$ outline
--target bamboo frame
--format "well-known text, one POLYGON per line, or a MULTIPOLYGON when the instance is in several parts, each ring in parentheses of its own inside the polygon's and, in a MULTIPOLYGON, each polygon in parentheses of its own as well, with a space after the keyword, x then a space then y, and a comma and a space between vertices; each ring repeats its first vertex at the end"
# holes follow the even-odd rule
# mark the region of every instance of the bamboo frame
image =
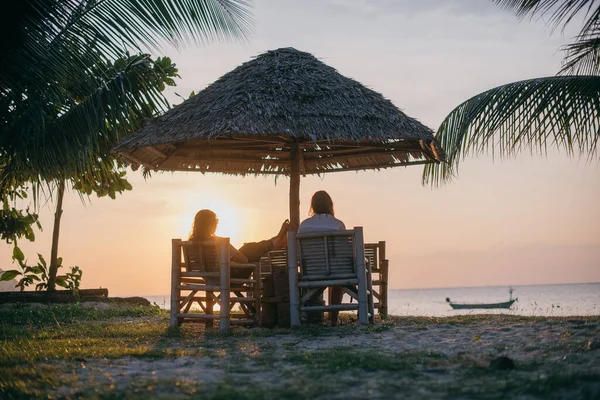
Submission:
MULTIPOLYGON (((188 160, 191 158, 206 161, 214 161, 255 162, 267 162, 274 165, 281 165, 288 166, 292 162, 291 149, 272 150, 274 149, 259 149, 251 147, 239 148, 221 148, 217 149, 207 148, 195 148, 183 147, 176 150, 168 157, 161 153, 163 158, 162 163, 168 160, 188 160)), ((325 150, 306 149, 298 152, 302 154, 305 163, 344 159, 350 159, 365 156, 409 155, 418 152, 414 147, 401 146, 387 147, 353 147, 339 146, 342 148, 334 149, 338 146, 331 146, 333 149, 325 150)))
POLYGON ((246 263, 242 264, 230 261, 230 251, 229 238, 218 238, 209 245, 218 246, 218 260, 213 259, 210 252, 206 254, 207 259, 202 256, 204 246, 209 246, 208 242, 185 242, 180 239, 172 239, 172 253, 170 326, 175 327, 184 322, 202 322, 208 327, 213 326, 214 320, 219 320, 219 331, 227 332, 235 319, 235 324, 258 324, 260 320, 260 299, 262 291, 260 277, 260 265, 246 263), (183 251, 186 259, 182 263, 182 251, 185 246, 197 246, 199 256, 193 256, 195 261, 200 268, 205 268, 204 263, 211 260, 218 261, 218 271, 192 270, 188 254, 189 250, 183 251), (238 268, 250 270, 252 279, 230 279, 232 266, 238 268), (191 308, 194 304, 198 304, 203 313, 194 312, 191 308), (232 309, 235 305, 239 306, 243 313, 231 313, 232 309), (215 315, 213 307, 219 303, 219 312, 215 315))
MULTIPOLYGON (((307 311, 323 311, 358 310, 359 321, 362 326, 373 322, 372 291, 369 282, 365 261, 363 232, 362 227, 355 227, 353 230, 313 233, 309 234, 297 234, 293 231, 288 232, 288 274, 290 290, 290 317, 292 327, 297 327, 301 325, 301 313, 307 311), (311 275, 305 273, 299 266, 300 254, 296 249, 301 249, 303 239, 311 239, 324 238, 325 248, 327 248, 327 240, 331 237, 352 237, 354 257, 353 258, 355 273, 354 277, 348 277, 346 273, 342 278, 333 273, 324 280, 313 280, 305 279, 311 275), (359 299, 357 304, 344 304, 319 306, 313 305, 305 305, 317 292, 321 292, 328 287, 341 287, 347 289, 351 287, 356 289, 351 290, 352 297, 359 299), (302 297, 300 289, 309 289, 302 297)), ((326 269, 329 264, 328 260, 323 260, 326 269)))
POLYGON ((388 309, 388 288, 389 262, 386 258, 386 241, 380 241, 375 243, 365 243, 365 250, 368 251, 368 257, 372 258, 369 264, 372 264, 373 268, 371 272, 372 278, 373 296, 376 301, 373 306, 377 310, 383 320, 387 317, 388 309))

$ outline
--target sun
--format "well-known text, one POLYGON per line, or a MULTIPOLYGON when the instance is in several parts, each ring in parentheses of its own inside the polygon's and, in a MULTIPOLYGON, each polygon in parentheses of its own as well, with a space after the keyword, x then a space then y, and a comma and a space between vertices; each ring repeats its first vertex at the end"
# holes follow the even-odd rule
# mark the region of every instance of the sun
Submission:
POLYGON ((245 222, 242 216, 242 211, 240 207, 227 200, 220 198, 211 198, 196 202, 190 202, 185 208, 185 210, 178 219, 178 233, 183 238, 188 238, 195 215, 199 210, 204 209, 212 210, 216 214, 219 221, 217 228, 216 235, 222 237, 229 237, 232 244, 241 242, 242 231, 245 222))

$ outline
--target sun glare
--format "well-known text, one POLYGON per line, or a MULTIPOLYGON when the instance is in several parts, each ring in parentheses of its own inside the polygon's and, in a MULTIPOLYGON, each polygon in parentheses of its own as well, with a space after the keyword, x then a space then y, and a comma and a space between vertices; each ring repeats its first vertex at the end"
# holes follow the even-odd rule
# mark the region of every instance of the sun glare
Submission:
POLYGON ((242 239, 242 228, 245 222, 240 208, 232 203, 221 199, 213 198, 211 199, 205 199, 201 202, 196 202, 189 204, 179 220, 178 228, 178 232, 182 237, 187 238, 190 232, 195 214, 202 209, 207 209, 212 210, 216 214, 219 221, 216 232, 217 236, 225 237, 229 237, 232 244, 240 243, 242 239))

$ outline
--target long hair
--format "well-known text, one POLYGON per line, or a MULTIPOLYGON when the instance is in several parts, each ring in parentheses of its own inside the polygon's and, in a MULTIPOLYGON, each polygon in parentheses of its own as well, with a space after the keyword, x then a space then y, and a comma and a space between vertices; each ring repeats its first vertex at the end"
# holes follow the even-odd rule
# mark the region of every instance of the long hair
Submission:
POLYGON ((207 240, 214 236, 217 227, 218 221, 216 215, 212 210, 204 209, 197 212, 194 218, 192 229, 189 236, 188 240, 192 240, 197 241, 207 240))
POLYGON ((330 214, 334 217, 334 209, 333 202, 329 194, 323 190, 315 192, 311 200, 311 204, 309 213, 311 216, 317 214, 330 214))

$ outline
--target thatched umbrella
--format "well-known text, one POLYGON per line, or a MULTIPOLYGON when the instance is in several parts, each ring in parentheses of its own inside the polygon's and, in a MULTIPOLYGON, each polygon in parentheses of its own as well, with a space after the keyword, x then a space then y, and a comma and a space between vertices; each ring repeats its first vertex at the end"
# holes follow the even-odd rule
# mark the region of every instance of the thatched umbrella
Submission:
POLYGON ((339 171, 375 169, 443 161, 443 152, 434 140, 432 131, 415 119, 406 115, 380 94, 339 73, 310 54, 290 48, 282 48, 264 53, 234 69, 194 96, 146 124, 141 130, 123 139, 114 150, 135 167, 141 165, 150 170, 214 172, 229 174, 282 175, 290 176, 290 217, 292 229, 296 229, 299 223, 299 189, 300 175, 329 173, 339 171))

